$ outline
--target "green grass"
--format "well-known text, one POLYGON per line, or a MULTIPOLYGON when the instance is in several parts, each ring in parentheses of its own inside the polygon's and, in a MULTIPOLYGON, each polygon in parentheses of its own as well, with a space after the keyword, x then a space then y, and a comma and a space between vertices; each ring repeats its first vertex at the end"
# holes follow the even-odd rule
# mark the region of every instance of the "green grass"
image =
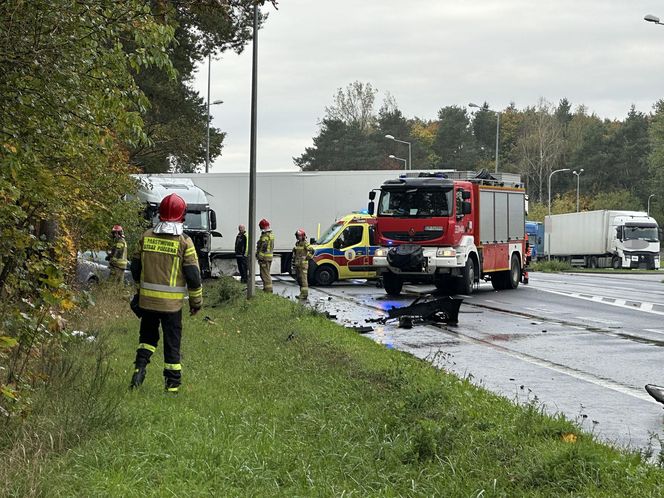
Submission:
POLYGON ((116 350, 108 357, 112 376, 98 400, 118 399, 117 414, 104 426, 97 426, 67 452, 52 455, 26 476, 18 466, 6 490, 8 495, 83 496, 503 496, 661 496, 664 492, 664 470, 644 463, 641 455, 622 453, 597 443, 565 419, 546 417, 536 405, 520 407, 402 353, 386 348, 328 321, 302 306, 272 295, 260 295, 249 304, 224 288, 207 288, 207 301, 218 304, 185 321, 183 345, 183 389, 177 397, 163 393, 161 347, 149 368, 147 381, 138 392, 127 391, 139 323, 127 315, 108 325, 108 339, 116 350), (562 436, 571 432, 579 437, 574 443, 563 442, 562 436))

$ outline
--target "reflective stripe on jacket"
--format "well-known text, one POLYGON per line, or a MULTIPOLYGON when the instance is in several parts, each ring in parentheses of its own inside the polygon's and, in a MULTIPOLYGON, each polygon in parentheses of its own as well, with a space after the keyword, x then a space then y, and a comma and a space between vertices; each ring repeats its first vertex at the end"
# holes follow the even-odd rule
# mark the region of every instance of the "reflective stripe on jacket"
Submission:
POLYGON ((273 256, 274 240, 275 239, 273 233, 270 231, 263 231, 257 243, 257 257, 259 261, 272 261, 273 256))
POLYGON ((139 305, 142 309, 164 312, 177 312, 182 308, 183 300, 188 291, 190 307, 195 308, 200 308, 202 304, 202 286, 196 250, 192 240, 186 235, 155 234, 151 228, 144 233, 139 243, 138 250, 132 261, 132 273, 135 277, 139 275, 139 305))
POLYGON ((127 244, 124 238, 115 240, 109 251, 110 255, 110 259, 109 262, 110 266, 124 271, 127 267, 128 262, 127 259, 127 244))

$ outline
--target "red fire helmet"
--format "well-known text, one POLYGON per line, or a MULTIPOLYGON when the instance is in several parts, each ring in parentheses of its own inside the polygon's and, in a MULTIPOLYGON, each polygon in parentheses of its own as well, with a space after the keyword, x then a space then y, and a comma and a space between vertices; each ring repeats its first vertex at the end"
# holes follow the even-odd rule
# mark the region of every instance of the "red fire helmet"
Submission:
POLYGON ((270 224, 268 220, 266 219, 261 219, 259 223, 259 228, 262 230, 269 230, 270 228, 270 224))
POLYGON ((306 234, 304 230, 305 229, 299 228, 295 233, 296 238, 299 239, 306 239, 306 234))
POLYGON ((123 232, 123 227, 121 225, 117 224, 112 227, 112 232, 123 232))
POLYGON ((184 220, 187 207, 186 202, 178 194, 173 193, 165 197, 161 202, 159 208, 160 221, 173 222, 179 222, 184 220))

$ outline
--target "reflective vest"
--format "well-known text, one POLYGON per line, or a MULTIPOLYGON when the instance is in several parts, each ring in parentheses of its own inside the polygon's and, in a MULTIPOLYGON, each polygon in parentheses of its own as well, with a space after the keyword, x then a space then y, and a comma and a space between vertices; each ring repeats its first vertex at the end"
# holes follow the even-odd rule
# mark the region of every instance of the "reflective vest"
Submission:
POLYGON ((274 240, 274 234, 270 231, 263 231, 257 243, 257 259, 260 261, 272 261, 273 256, 274 240))
POLYGON ((115 240, 109 251, 111 256, 109 262, 110 266, 122 270, 126 270, 128 262, 127 259, 127 244, 124 238, 120 238, 115 240))
POLYGON ((164 312, 178 312, 182 307, 185 294, 189 294, 190 307, 202 307, 202 287, 196 250, 191 238, 186 235, 155 234, 151 228, 144 233, 139 243, 137 254, 134 258, 140 258, 139 306, 143 309, 164 312))
POLYGON ((301 241, 297 241, 292 253, 293 261, 294 266, 301 266, 310 259, 312 259, 313 253, 314 255, 314 250, 310 243, 305 240, 301 241))

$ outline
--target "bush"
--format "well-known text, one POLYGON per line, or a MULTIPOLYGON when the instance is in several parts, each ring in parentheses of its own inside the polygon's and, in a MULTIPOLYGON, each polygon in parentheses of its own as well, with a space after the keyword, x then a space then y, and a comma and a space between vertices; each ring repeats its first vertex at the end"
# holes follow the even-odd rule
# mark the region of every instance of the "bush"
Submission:
POLYGON ((565 261, 553 259, 549 261, 545 260, 539 261, 535 263, 531 267, 531 271, 551 272, 555 272, 568 271, 572 270, 571 264, 565 261))
POLYGON ((218 280, 211 285, 206 285, 205 289, 206 293, 204 302, 204 306, 217 307, 224 304, 230 304, 245 296, 245 286, 229 276, 222 276, 218 280))

